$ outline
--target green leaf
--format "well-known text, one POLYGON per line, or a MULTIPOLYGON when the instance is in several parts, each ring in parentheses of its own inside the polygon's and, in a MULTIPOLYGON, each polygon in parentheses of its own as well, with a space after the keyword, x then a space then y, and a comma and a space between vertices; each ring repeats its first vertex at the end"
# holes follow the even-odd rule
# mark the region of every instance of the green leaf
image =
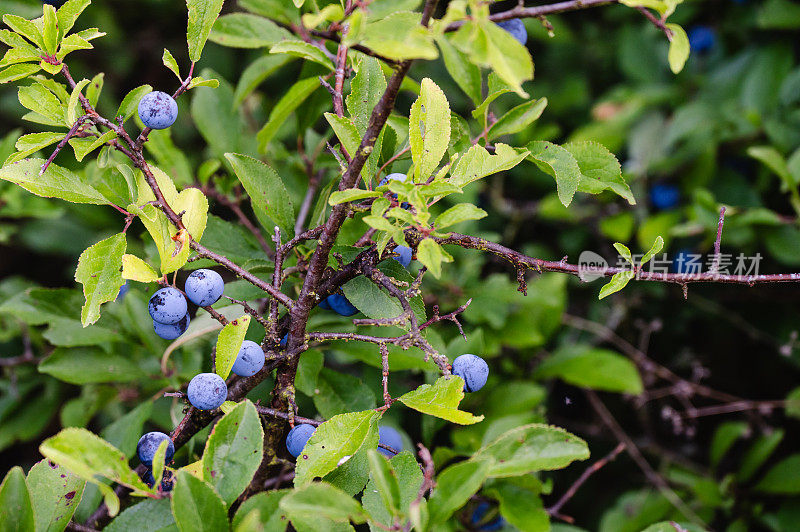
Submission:
POLYGON ((562 147, 571 153, 579 166, 580 174, 580 180, 578 186, 578 190, 585 193, 598 194, 605 190, 610 190, 626 200, 632 205, 636 203, 633 195, 621 172, 621 167, 616 157, 601 144, 591 141, 566 143, 562 147))
POLYGON ((351 157, 354 156, 361 142, 361 137, 358 130, 352 120, 346 117, 341 117, 333 113, 327 112, 324 115, 340 142, 342 146, 351 157))
POLYGON ((401 507, 401 495, 398 477, 389 460, 384 457, 376 450, 369 449, 368 454, 368 458, 370 470, 370 477, 381 497, 386 508, 390 510, 393 515, 398 514, 401 507))
POLYGON ((183 470, 179 470, 176 477, 176 481, 172 496, 171 507, 177 525, 181 532, 216 532, 229 529, 229 525, 224 502, 214 490, 211 485, 183 470))
POLYGON ((463 187, 479 179, 514 167, 530 154, 527 150, 515 148, 498 142, 495 146, 495 154, 491 155, 485 148, 479 145, 472 145, 465 154, 458 158, 451 172, 450 183, 459 187, 463 187))
POLYGON ((588 345, 569 345, 561 348, 541 362, 532 375, 540 379, 557 377, 572 385, 598 390, 633 394, 637 395, 641 393, 643 389, 641 378, 635 364, 625 357, 615 352, 606 349, 594 348, 588 345))
POLYGON ((42 34, 45 51, 51 55, 55 53, 57 49, 59 41, 59 33, 58 24, 55 7, 48 4, 43 5, 42 34))
POLYGON ((358 63, 358 70, 351 83, 351 91, 346 100, 347 109, 358 132, 361 136, 366 132, 371 112, 378 104, 387 86, 379 61, 373 57, 362 56, 358 63))
POLYGON ((651 247, 648 251, 642 258, 640 262, 640 266, 644 266, 648 262, 657 254, 663 249, 664 245, 664 241, 662 237, 658 236, 651 247))
POLYGON ((257 522, 263 526, 258 530, 271 531, 279 531, 285 528, 287 519, 284 512, 279 507, 280 500, 293 491, 292 490, 284 489, 258 493, 246 500, 238 509, 233 519, 232 524, 233 529, 238 532, 247 532, 256 528, 251 525, 250 527, 245 527, 245 519, 252 514, 257 514, 257 522))
POLYGON ((390 318, 394 318, 402 314, 403 310, 401 305, 392 297, 382 290, 367 278, 360 276, 349 281, 342 287, 346 297, 357 308, 367 316, 374 319, 390 318))
POLYGON ((340 20, 344 17, 344 11, 341 5, 332 4, 325 6, 317 12, 313 13, 310 12, 303 15, 301 19, 305 27, 311 29, 315 28, 325 22, 332 22, 340 20))
MULTIPOLYGON (((399 488, 399 499, 396 506, 400 513, 406 513, 411 504, 416 498, 423 480, 423 476, 419 466, 412 453, 405 451, 393 457, 388 461, 379 454, 379 459, 384 461, 391 469, 391 474, 399 488)), ((365 489, 362 498, 362 504, 372 520, 377 521, 387 526, 391 525, 394 520, 395 515, 386 504, 386 500, 378 488, 375 477, 371 474, 370 480, 365 489)), ((395 501, 395 495, 390 498, 395 501)), ((370 454, 376 451, 370 450, 370 454)), ((392 483, 391 478, 387 482, 392 483)), ((393 491, 392 487, 388 488, 393 491)))
MULTIPOLYGON (((166 274, 177 270, 187 263, 190 248, 188 236, 184 233, 179 233, 178 229, 168 220, 162 211, 149 203, 155 199, 152 192, 145 182, 140 171, 137 175, 138 201, 140 208, 132 205, 129 209, 138 215, 152 237, 158 250, 161 262, 161 273, 166 274)), ((172 181, 164 172, 155 166, 150 167, 167 202, 175 213, 184 212, 182 220, 187 232, 193 239, 198 241, 202 238, 208 218, 208 200, 200 190, 195 188, 187 188, 178 194, 172 181)))
POLYGON ((81 312, 81 322, 84 327, 96 322, 100 316, 100 307, 102 303, 115 300, 124 282, 121 273, 122 259, 127 247, 126 236, 123 232, 101 241, 86 249, 80 256, 75 274, 75 280, 83 284, 83 291, 86 301, 81 312))
POLYGON ((108 353, 97 347, 86 347, 74 349, 55 349, 53 353, 39 363, 38 370, 66 382, 74 384, 81 384, 111 382, 130 382, 143 377, 143 373, 137 364, 131 361, 129 357, 114 352, 108 353))
POLYGON ((498 500, 500 513, 509 523, 523 532, 536 532, 550 529, 550 517, 542 502, 539 492, 538 480, 531 478, 530 482, 520 481, 531 477, 519 477, 521 478, 494 482, 485 494, 498 500))
POLYGON ((242 73, 240 77, 235 91, 233 104, 234 108, 238 108, 247 96, 255 90, 259 84, 285 64, 291 59, 287 56, 274 56, 267 54, 253 61, 242 73))
POLYGON ((0 70, 0 84, 3 84, 25 78, 34 74, 42 68, 37 64, 16 64, 2 70, 0 70))
POLYGON ((522 83, 533 78, 533 63, 528 50, 506 31, 487 19, 467 21, 451 38, 451 43, 468 56, 473 63, 490 68, 518 94, 526 99, 528 95, 522 88, 522 83))
POLYGON ((175 519, 172 513, 169 497, 162 499, 147 499, 126 509, 117 516, 108 526, 103 529, 104 532, 127 532, 148 530, 149 531, 168 532, 176 529, 175 519))
POLYGON ((419 244, 417 250, 417 259, 430 270, 433 275, 438 279, 441 274, 441 262, 445 260, 445 257, 441 246, 431 238, 424 238, 419 244))
POLYGON ((180 74, 180 70, 177 62, 169 50, 165 47, 162 57, 162 61, 165 66, 171 71, 175 74, 179 81, 183 81, 180 74))
POLYGON ((530 152, 528 158, 536 164, 541 170, 555 178, 559 199, 565 207, 569 206, 580 182, 581 173, 578 163, 569 151, 562 147, 546 141, 533 141, 527 147, 530 152))
POLYGON ((784 437, 785 430, 779 429, 763 435, 757 439, 747 451, 742 459, 740 469, 736 476, 738 482, 744 483, 750 480, 764 463, 773 453, 784 437))
POLYGON ((250 197, 253 208, 259 221, 268 233, 272 233, 276 224, 280 226, 283 238, 287 239, 294 235, 294 208, 290 197, 280 177, 270 166, 256 159, 243 155, 228 152, 225 156, 232 166, 236 175, 250 197))
POLYGON ((109 130, 98 137, 82 138, 70 138, 69 143, 74 149, 76 160, 80 162, 91 152, 101 146, 115 138, 116 138, 116 134, 113 130, 109 130))
POLYGON ((800 454, 793 454, 773 466, 758 483, 754 488, 759 491, 774 494, 793 495, 800 494, 800 454))
POLYGON ((722 458, 731 448, 736 441, 740 438, 746 437, 750 431, 750 427, 748 423, 743 421, 739 422, 722 422, 718 427, 715 432, 709 448, 709 457, 712 467, 716 468, 719 464, 722 458))
POLYGON ((80 502, 85 486, 85 481, 75 476, 67 470, 56 464, 49 463, 45 460, 41 460, 32 467, 28 473, 26 481, 31 498, 35 520, 35 531, 40 532, 60 532, 64 530, 80 502))
POLYGON ((354 454, 365 444, 372 446, 377 446, 377 421, 380 417, 380 413, 375 411, 369 411, 349 413, 335 416, 319 426, 307 443, 302 454, 297 459, 295 482, 295 486, 300 487, 308 484, 316 477, 321 477, 334 470, 341 459, 354 454))
MULTIPOLYGON (((422 14, 405 11, 397 11, 379 20, 367 23, 359 37, 360 43, 382 56, 397 60, 414 59, 434 59, 438 57, 438 52, 433 40, 432 32, 420 24, 422 14)), ((348 45, 352 42, 348 40, 348 45)))
POLYGON ((310 77, 301 80, 292 85, 282 96, 270 113, 269 118, 257 135, 258 145, 260 152, 265 152, 268 145, 288 118, 294 111, 298 107, 320 86, 317 77, 310 77))
POLYGON ((785 158, 774 148, 770 146, 753 146, 747 149, 747 155, 760 161, 779 177, 786 187, 794 187, 800 184, 800 176, 796 177, 792 176, 785 158))
POLYGON ((189 81, 188 89, 192 89, 198 87, 202 87, 219 88, 220 84, 219 80, 215 78, 210 79, 206 79, 201 76, 196 76, 189 81))
POLYGON ((374 197, 381 197, 381 192, 358 189, 349 189, 342 191, 336 191, 331 194, 327 203, 332 206, 338 204, 361 200, 362 199, 374 197))
POLYGON ((548 102, 546 98, 539 98, 541 99, 528 101, 513 108, 501 116, 489 129, 487 135, 490 140, 497 138, 504 135, 514 134, 528 127, 540 117, 546 107, 548 102))
POLYGON ((101 92, 104 84, 104 73, 99 73, 92 79, 86 90, 86 97, 93 106, 96 106, 101 92))
POLYGON ((344 492, 325 482, 315 482, 295 489, 281 499, 278 506, 291 517, 297 515, 316 519, 320 516, 337 522, 346 522, 363 523, 367 520, 360 503, 344 492))
POLYGON ((160 278, 157 273, 151 266, 141 259, 131 254, 124 254, 122 257, 122 278, 136 281, 144 283, 156 282, 160 278))
POLYGON ((47 161, 43 159, 31 158, 0 167, 0 179, 15 183, 30 192, 41 197, 58 198, 75 203, 85 203, 103 205, 110 203, 100 192, 85 182, 77 175, 66 169, 51 163, 43 174, 39 175, 42 165, 47 161))
POLYGON ((67 428, 42 443, 39 448, 41 454, 52 461, 61 465, 83 479, 96 485, 102 491, 111 516, 117 515, 119 508, 119 500, 110 486, 100 480, 105 479, 127 486, 132 489, 135 495, 145 495, 151 491, 128 465, 127 457, 111 444, 85 429, 79 428, 67 428))
POLYGON ((466 461, 447 467, 436 477, 436 487, 432 493, 428 505, 431 523, 444 523, 456 510, 460 508, 468 501, 470 497, 478 491, 489 474, 491 461, 466 461))
POLYGON ((345 374, 326 368, 321 368, 317 377, 312 395, 315 407, 323 417, 330 418, 336 415, 354 411, 367 410, 376 407, 375 396, 371 389, 356 376, 345 374))
POLYGON ((66 107, 66 113, 65 120, 67 124, 74 124, 79 116, 78 113, 83 114, 82 110, 79 106, 79 98, 84 87, 90 83, 90 79, 84 79, 76 84, 71 93, 69 101, 66 107))
POLYGON ((189 59, 193 62, 199 61, 204 46, 215 23, 223 5, 224 0, 186 0, 188 11, 187 40, 189 52, 189 59))
POLYGON ((10 29, 26 38, 35 44, 39 48, 45 48, 41 32, 37 25, 30 21, 19 16, 11 14, 5 14, 3 17, 3 21, 10 29))
POLYGON ((437 42, 446 68, 449 74, 467 96, 476 104, 481 100, 481 75, 479 67, 472 63, 467 55, 462 52, 452 45, 446 36, 439 36, 437 42))
POLYGON ((615 274, 614 274, 609 282, 601 288, 598 299, 602 299, 623 289, 635 275, 634 271, 630 270, 626 270, 615 274))
POLYGON ((330 70, 334 70, 333 62, 318 48, 308 43, 297 40, 284 40, 270 47, 270 54, 286 54, 315 62, 330 70))
POLYGON ((292 39, 293 35, 267 18, 245 13, 232 13, 220 17, 216 22, 210 35, 210 39, 214 42, 224 46, 240 48, 257 48, 270 46, 285 39, 292 39))
POLYGON ((420 95, 411 107, 409 119, 409 138, 414 166, 414 182, 424 182, 436 170, 442 157, 446 151, 450 138, 450 108, 446 97, 440 88, 429 78, 423 78, 420 95))
POLYGON ((589 456, 589 451, 585 441, 560 428, 542 424, 530 424, 511 429, 477 451, 470 460, 489 463, 490 467, 487 475, 493 477, 513 477, 539 471, 562 469, 576 460, 586 460, 589 456))
POLYGON ((26 485, 24 473, 21 467, 15 466, 10 469, 0 485, 0 522, 0 530, 11 532, 29 532, 34 530, 34 516, 30 496, 26 485))
POLYGON ((114 116, 117 117, 123 116, 123 121, 126 121, 137 112, 139 103, 142 97, 153 91, 151 85, 142 85, 128 92, 121 102, 119 107, 114 116))
POLYGON ((485 211, 470 203, 459 203, 448 209, 437 217, 435 226, 437 230, 465 221, 482 219, 488 215, 485 211))
POLYGON ((166 453, 169 443, 166 439, 161 441, 154 454, 152 461, 151 473, 152 473, 156 486, 160 485, 163 478, 166 458, 166 453))
POLYGON ((217 374, 224 379, 227 379, 236 360, 249 326, 250 322, 250 315, 243 315, 224 326, 217 337, 215 362, 217 374))
POLYGON ((69 0, 57 9, 58 26, 59 32, 62 37, 68 34, 73 27, 77 19, 84 10, 91 4, 91 0, 69 0))
POLYGON ((425 384, 412 391, 401 396, 397 399, 410 408, 457 424, 468 425, 482 421, 485 416, 476 416, 472 414, 458 409, 458 405, 464 396, 464 380, 460 377, 453 375, 440 377, 433 385, 425 384))
POLYGON ((65 126, 72 126, 64 122, 66 99, 62 102, 59 98, 44 86, 40 81, 29 86, 21 86, 18 90, 18 97, 19 101, 24 107, 41 115, 54 124, 52 125, 65 126))
POLYGON ((51 321, 48 329, 43 333, 43 337, 49 341, 52 345, 68 347, 94 345, 104 346, 120 340, 119 332, 96 325, 92 327, 83 327, 80 321, 66 318, 56 318, 51 321))
POLYGON ((40 150, 60 141, 64 137, 64 133, 48 132, 43 132, 39 133, 34 133, 21 136, 16 142, 16 149, 19 150, 5 161, 6 165, 19 161, 40 150))
POLYGON ((247 488, 263 457, 263 443, 264 435, 260 419, 254 405, 248 400, 239 403, 216 424, 207 442, 203 456, 203 479, 212 486, 228 506, 247 488))
POLYGON ((670 68, 674 74, 678 74, 683 68, 690 54, 690 44, 686 33, 680 25, 673 23, 668 23, 665 25, 672 33, 672 38, 669 45, 668 60, 670 68))

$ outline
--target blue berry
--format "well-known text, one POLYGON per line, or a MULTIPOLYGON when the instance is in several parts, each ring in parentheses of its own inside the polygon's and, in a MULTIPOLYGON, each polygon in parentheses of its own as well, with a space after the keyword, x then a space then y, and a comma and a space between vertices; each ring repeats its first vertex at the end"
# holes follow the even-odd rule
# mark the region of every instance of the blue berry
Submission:
POLYGON ((391 426, 381 426, 379 429, 379 445, 385 445, 397 452, 393 452, 379 446, 377 450, 385 456, 390 458, 403 450, 403 441, 399 432, 391 426))
POLYGON ((327 298, 323 300, 318 304, 319 309, 320 308, 326 310, 332 310, 327 298))
POLYGON ((412 251, 409 247, 405 246, 396 246, 393 251, 398 255, 398 257, 394 257, 404 268, 408 268, 412 259, 412 251))
POLYGON ((211 305, 218 301, 222 295, 224 288, 224 282, 220 274, 213 270, 205 269, 199 269, 190 274, 185 283, 185 289, 186 297, 195 304, 202 307, 211 305))
MULTIPOLYGON (((392 173, 382 178, 378 185, 379 187, 387 184, 391 180, 396 180, 401 182, 405 182, 408 176, 406 174, 398 173, 392 173)), ((403 202, 401 205, 402 208, 407 210, 411 205, 407 202, 403 202)), ((392 198, 397 199, 397 194, 391 194, 392 198)))
POLYGON ((227 398, 227 386, 224 380, 218 375, 214 373, 201 373, 192 378, 188 386, 187 395, 190 403, 195 407, 201 410, 213 410, 220 407, 227 398))
MULTIPOLYGON (((343 316, 351 316, 358 313, 358 309, 349 302, 345 296, 338 294, 333 294, 326 299, 328 307, 331 310, 343 316)), ((323 307, 321 303, 319 307, 323 307)))
POLYGON ((176 102, 169 94, 159 91, 154 91, 145 95, 140 101, 138 107, 138 113, 144 125, 153 129, 164 129, 170 127, 176 120, 178 113, 178 107, 176 102))
POLYGON ((153 321, 154 332, 163 339, 168 340, 173 340, 181 336, 187 329, 191 319, 187 313, 181 320, 173 324, 163 324, 156 321, 153 321))
POLYGON ((287 332, 282 339, 280 341, 279 345, 281 348, 285 348, 287 346, 288 342, 288 338, 289 334, 287 332))
POLYGON ((404 183, 407 179, 407 175, 402 173, 393 173, 388 175, 381 179, 378 186, 382 186, 387 184, 391 180, 396 180, 404 183))
MULTIPOLYGON (((174 484, 174 477, 171 471, 167 469, 164 469, 160 487, 161 492, 167 492, 172 491, 174 484)), ((152 488, 155 483, 155 479, 152 471, 148 469, 145 473, 142 478, 143 481, 147 486, 152 488)))
POLYGON ((180 291, 172 287, 167 287, 157 290, 151 297, 149 301, 149 312, 153 320, 163 324, 173 324, 183 319, 187 312, 187 304, 186 299, 180 291))
POLYGON ((173 458, 175 450, 173 442, 168 435, 161 432, 149 432, 141 437, 137 445, 137 454, 141 463, 148 467, 152 466, 153 459, 158 448, 162 441, 167 440, 168 444, 165 456, 165 463, 169 463, 173 458))
POLYGON ((474 392, 480 390, 486 383, 489 372, 489 368, 486 362, 482 358, 472 354, 464 354, 455 359, 452 366, 452 373, 462 378, 465 382, 464 389, 465 392, 474 392))
POLYGON ((716 40, 716 36, 715 32, 712 28, 705 26, 695 26, 689 31, 688 36, 691 50, 701 54, 709 51, 714 47, 716 40))
POLYGON ((650 191, 650 199, 652 204, 656 209, 663 210, 674 208, 678 205, 680 197, 680 191, 676 186, 669 184, 659 184, 653 186, 650 191))
POLYGON ((519 42, 524 46, 527 41, 527 33, 523 22, 519 19, 510 19, 502 22, 498 22, 497 25, 509 33, 519 42))
POLYGON ((130 281, 126 280, 124 284, 121 286, 117 296, 115 299, 116 302, 121 302, 124 298, 130 288, 130 281))
POLYGON ((265 366, 265 355, 260 345, 250 340, 244 340, 232 368, 232 372, 237 375, 244 377, 248 377, 256 374, 265 366))
POLYGON ((317 428, 309 424, 300 424, 291 429, 286 439, 286 443, 287 449, 292 456, 297 457, 301 454, 307 442, 316 430, 317 428))

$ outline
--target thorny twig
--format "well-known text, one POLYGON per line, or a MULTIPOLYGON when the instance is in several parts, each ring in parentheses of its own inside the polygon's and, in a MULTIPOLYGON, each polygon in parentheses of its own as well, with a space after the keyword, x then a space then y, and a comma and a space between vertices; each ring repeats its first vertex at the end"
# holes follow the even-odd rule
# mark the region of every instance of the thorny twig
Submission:
POLYGON ((559 499, 556 503, 547 509, 547 513, 553 517, 558 518, 569 523, 575 520, 568 516, 560 514, 561 509, 574 495, 577 491, 588 479, 591 476, 617 457, 626 447, 626 443, 620 442, 611 452, 584 470, 584 471, 559 499))

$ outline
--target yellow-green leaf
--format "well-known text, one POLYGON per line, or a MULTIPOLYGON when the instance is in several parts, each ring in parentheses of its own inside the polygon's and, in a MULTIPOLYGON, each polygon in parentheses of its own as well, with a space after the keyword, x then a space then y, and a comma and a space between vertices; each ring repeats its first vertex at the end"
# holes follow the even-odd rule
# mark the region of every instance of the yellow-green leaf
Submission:
POLYGON ((81 323, 85 327, 97 321, 100 316, 100 304, 116 299, 120 289, 124 283, 121 273, 122 256, 125 252, 127 244, 125 234, 119 233, 86 249, 80 256, 74 279, 83 284, 83 291, 86 301, 81 311, 81 323))

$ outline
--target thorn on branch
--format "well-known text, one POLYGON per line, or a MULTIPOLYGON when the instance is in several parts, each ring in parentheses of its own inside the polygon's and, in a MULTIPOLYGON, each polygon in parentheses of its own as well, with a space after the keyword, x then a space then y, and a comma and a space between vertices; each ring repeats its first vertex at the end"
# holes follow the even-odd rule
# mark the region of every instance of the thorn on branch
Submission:
POLYGON ((57 155, 66 145, 71 137, 75 136, 82 125, 86 121, 90 118, 88 115, 83 115, 77 119, 65 136, 57 145, 54 151, 42 166, 39 173, 39 176, 43 175, 57 155))

